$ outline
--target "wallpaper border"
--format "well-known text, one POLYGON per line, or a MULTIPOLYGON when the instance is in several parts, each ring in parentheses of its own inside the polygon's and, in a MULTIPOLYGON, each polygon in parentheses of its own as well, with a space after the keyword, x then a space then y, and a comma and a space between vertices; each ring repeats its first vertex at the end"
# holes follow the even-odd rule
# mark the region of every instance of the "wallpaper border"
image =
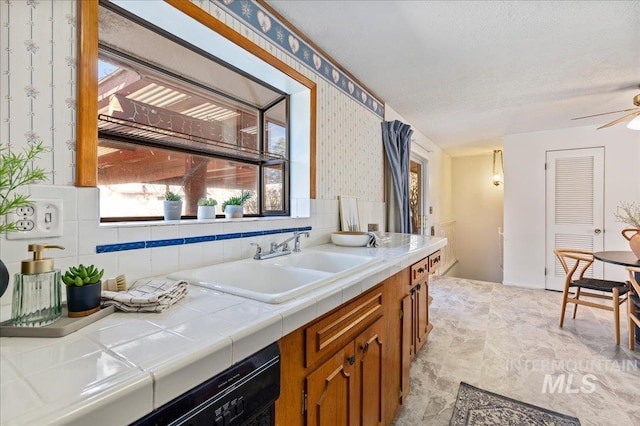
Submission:
POLYGON ((381 118, 384 118, 384 102, 376 98, 347 76, 331 62, 324 57, 316 50, 259 4, 248 0, 208 0, 213 4, 224 9, 255 30, 255 32, 281 48, 285 52, 310 70, 381 118))

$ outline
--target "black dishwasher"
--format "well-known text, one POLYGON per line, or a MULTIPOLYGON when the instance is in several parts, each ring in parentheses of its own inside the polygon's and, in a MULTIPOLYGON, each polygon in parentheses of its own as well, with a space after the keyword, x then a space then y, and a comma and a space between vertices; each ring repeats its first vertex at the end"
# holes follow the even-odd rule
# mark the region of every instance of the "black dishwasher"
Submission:
POLYGON ((131 424, 137 426, 193 425, 238 426, 265 426, 274 424, 274 404, 280 393, 280 351, 276 342, 232 366, 223 372, 197 386, 131 424))

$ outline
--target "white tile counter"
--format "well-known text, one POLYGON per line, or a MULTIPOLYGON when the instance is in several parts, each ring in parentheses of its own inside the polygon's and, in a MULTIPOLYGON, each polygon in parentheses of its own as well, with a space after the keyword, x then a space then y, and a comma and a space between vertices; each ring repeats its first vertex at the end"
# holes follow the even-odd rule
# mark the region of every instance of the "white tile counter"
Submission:
POLYGON ((188 296, 162 313, 115 313, 65 337, 53 339, 37 338, 0 338, 0 425, 63 424, 122 425, 133 421, 321 315, 353 298, 406 267, 446 245, 446 238, 396 234, 388 234, 391 238, 379 248, 364 248, 340 247, 330 244, 312 247, 307 250, 326 250, 380 257, 384 260, 367 269, 337 280, 282 304, 267 304, 190 285, 188 296))

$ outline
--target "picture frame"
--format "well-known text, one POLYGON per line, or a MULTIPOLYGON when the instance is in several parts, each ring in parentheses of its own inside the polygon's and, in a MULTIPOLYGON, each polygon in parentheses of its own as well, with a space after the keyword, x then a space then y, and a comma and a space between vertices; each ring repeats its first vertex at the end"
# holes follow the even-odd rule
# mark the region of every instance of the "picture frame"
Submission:
POLYGON ((357 198, 352 196, 339 196, 339 209, 341 229, 342 231, 359 232, 360 228, 358 212, 357 198))

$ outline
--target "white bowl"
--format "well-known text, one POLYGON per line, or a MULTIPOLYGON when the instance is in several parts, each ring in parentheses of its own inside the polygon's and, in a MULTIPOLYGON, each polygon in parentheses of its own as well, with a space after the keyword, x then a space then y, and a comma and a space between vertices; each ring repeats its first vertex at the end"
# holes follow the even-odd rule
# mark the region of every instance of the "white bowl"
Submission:
POLYGON ((340 231, 338 232, 333 232, 331 235, 331 239, 334 244, 342 246, 346 246, 357 247, 366 246, 370 238, 369 234, 365 232, 340 231))

